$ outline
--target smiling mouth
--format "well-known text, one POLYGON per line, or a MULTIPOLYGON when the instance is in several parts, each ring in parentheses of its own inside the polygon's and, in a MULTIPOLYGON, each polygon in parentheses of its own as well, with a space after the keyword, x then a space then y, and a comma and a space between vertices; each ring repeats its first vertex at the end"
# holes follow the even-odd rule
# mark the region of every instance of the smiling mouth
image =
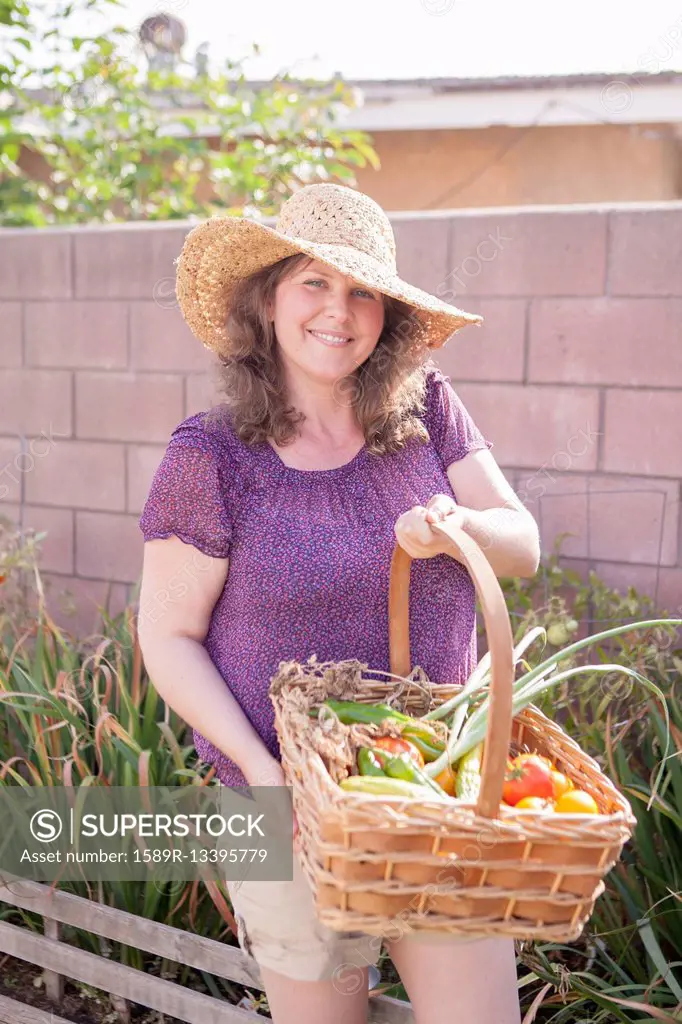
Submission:
POLYGON ((324 332, 307 329, 307 332, 325 344, 330 347, 342 347, 350 343, 353 339, 348 336, 338 336, 324 332))

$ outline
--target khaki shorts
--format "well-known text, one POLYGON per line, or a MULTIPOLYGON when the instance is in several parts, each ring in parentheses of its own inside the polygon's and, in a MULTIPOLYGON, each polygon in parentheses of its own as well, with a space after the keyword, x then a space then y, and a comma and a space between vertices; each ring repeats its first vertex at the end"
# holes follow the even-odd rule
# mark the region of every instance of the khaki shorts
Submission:
MULTIPOLYGON (((331 980, 340 991, 350 994, 358 989, 358 969, 378 964, 384 939, 361 932, 340 932, 331 929, 319 921, 315 911, 314 896, 294 850, 292 881, 227 881, 226 885, 231 899, 238 928, 238 939, 241 949, 256 960, 258 964, 296 980, 308 981, 331 980)), ((443 932, 413 932, 405 937, 407 942, 457 945, 480 941, 478 937, 462 937, 443 932)))
POLYGON ((317 918, 312 890, 294 851, 292 881, 226 881, 238 928, 238 941, 243 951, 254 958, 258 964, 296 980, 309 981, 332 980, 344 989, 354 984, 350 976, 357 976, 357 969, 378 964, 383 939, 360 932, 340 932, 330 929, 317 918))

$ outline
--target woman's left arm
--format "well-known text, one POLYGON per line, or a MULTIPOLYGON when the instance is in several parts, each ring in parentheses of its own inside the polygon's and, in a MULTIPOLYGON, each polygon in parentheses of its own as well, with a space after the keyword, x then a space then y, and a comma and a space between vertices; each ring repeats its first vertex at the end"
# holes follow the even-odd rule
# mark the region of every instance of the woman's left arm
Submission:
MULTIPOLYGON (((517 496, 488 449, 474 450, 448 467, 447 475, 455 497, 462 527, 481 547, 498 577, 532 577, 538 569, 540 558, 540 544, 538 527, 534 518, 517 496)), ((433 507, 430 501, 427 508, 433 507)))

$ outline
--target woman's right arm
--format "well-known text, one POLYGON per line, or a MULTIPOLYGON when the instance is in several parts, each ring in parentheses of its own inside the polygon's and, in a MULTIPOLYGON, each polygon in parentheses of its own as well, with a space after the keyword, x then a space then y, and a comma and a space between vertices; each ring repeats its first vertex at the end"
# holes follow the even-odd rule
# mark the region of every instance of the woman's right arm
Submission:
POLYGON ((203 646, 214 607, 222 592, 227 576, 229 559, 210 557, 175 536, 145 541, 138 622, 138 636, 146 668, 152 682, 162 698, 182 719, 238 765, 250 785, 284 785, 281 766, 269 751, 225 683, 203 646), (183 580, 181 586, 175 581, 172 599, 169 593, 171 581, 183 580))

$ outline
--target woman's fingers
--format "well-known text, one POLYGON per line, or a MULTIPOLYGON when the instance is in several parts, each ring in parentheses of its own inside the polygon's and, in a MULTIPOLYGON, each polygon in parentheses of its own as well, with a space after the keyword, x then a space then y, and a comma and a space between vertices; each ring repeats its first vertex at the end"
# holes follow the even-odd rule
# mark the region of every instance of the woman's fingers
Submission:
POLYGON ((452 497, 444 494, 438 494, 430 498, 426 506, 426 521, 433 522, 441 520, 456 510, 457 505, 452 497))
MULTIPOLYGON (((412 558, 429 558, 441 553, 444 549, 444 543, 431 528, 430 524, 442 518, 437 508, 427 508, 423 506, 416 506, 400 516, 395 525, 395 532, 397 541, 412 558)), ((453 510, 448 508, 445 514, 453 510)))
POLYGON ((395 529, 399 540, 404 539, 413 543, 423 544, 427 542, 431 532, 427 522, 428 510, 422 506, 415 506, 400 516, 395 525, 395 529))

